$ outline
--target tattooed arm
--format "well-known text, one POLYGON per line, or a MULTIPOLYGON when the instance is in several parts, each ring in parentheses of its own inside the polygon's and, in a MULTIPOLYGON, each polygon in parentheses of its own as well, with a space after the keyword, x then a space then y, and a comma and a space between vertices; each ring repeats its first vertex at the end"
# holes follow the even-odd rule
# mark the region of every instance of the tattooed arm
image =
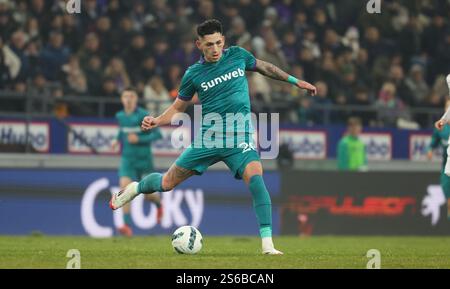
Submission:
POLYGON ((316 95, 316 87, 309 83, 301 80, 298 80, 294 77, 285 72, 274 64, 257 59, 256 62, 255 71, 256 71, 265 76, 273 79, 291 83, 291 84, 295 85, 300 88, 308 90, 312 95, 316 95))

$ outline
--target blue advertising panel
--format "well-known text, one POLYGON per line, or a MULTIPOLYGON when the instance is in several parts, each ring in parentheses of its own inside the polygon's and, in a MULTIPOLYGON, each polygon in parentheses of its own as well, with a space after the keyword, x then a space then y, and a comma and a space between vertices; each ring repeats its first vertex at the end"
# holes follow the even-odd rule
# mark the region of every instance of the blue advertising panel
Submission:
MULTIPOLYGON (((37 152, 47 153, 89 154, 93 152, 90 147, 94 147, 98 154, 118 154, 118 150, 112 148, 111 143, 117 133, 117 125, 113 119, 100 120, 89 118, 69 118, 62 122, 53 118, 34 119, 29 127, 31 143, 37 152)), ((409 159, 415 161, 426 161, 426 150, 431 138, 432 130, 405 130, 382 128, 364 128, 361 138, 366 145, 368 160, 388 161, 394 159, 409 159)), ((338 125, 328 126, 280 126, 280 142, 288 143, 293 152, 296 159, 307 159, 318 160, 330 158, 336 158, 337 145, 340 139, 345 133, 345 126, 338 125)), ((0 144, 25 144, 25 121, 18 119, 0 118, 0 144)), ((171 136, 176 127, 162 127, 163 138, 152 145, 155 156, 178 156, 181 151, 172 145, 171 136)), ((184 136, 190 137, 190 131, 186 130, 180 133, 184 136)))
MULTIPOLYGON (((116 229, 123 225, 122 210, 112 212, 108 205, 111 192, 118 191, 118 178, 115 170, 78 170, 0 169, 0 234, 9 234, 22 235, 36 232, 55 235, 87 235, 95 237, 109 237, 116 234, 116 229)), ((170 234, 179 226, 190 224, 199 228, 204 234, 215 235, 258 235, 257 223, 251 200, 251 195, 243 182, 234 179, 229 171, 210 171, 201 176, 194 176, 172 191, 162 193, 162 202, 164 206, 164 215, 160 224, 156 224, 156 206, 145 201, 142 195, 133 200, 131 207, 131 217, 135 233, 144 235, 155 234, 170 234)), ((268 189, 274 199, 280 194, 279 174, 275 172, 266 172, 265 179, 268 189)), ((274 206, 274 233, 278 234, 278 209, 274 206)))

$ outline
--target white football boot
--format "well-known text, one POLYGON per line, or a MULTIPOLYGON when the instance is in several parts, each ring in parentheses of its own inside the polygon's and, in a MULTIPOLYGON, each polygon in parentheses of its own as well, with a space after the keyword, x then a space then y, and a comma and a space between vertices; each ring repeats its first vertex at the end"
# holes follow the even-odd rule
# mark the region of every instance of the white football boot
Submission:
POLYGON ((112 210, 115 210, 123 206, 127 203, 134 199, 138 194, 137 189, 138 182, 132 182, 124 188, 117 193, 112 195, 109 205, 112 210))
POLYGON ((266 255, 283 255, 283 252, 280 251, 275 249, 273 243, 272 238, 270 237, 265 237, 263 238, 262 239, 262 253, 266 255))

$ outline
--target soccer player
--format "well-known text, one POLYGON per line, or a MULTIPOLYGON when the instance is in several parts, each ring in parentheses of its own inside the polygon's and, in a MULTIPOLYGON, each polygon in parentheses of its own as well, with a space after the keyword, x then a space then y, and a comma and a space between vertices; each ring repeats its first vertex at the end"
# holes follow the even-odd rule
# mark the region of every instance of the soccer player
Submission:
POLYGON ((213 113, 220 115, 225 123, 226 115, 230 113, 235 115, 240 113, 245 116, 250 115, 250 105, 248 87, 245 71, 255 71, 274 79, 287 82, 300 88, 308 90, 311 94, 316 95, 316 87, 304 81, 296 79, 272 64, 255 58, 251 53, 240 47, 234 46, 224 49, 225 40, 221 23, 214 19, 210 19, 197 26, 198 37, 196 44, 202 55, 199 61, 188 68, 183 76, 177 99, 164 113, 157 117, 148 116, 143 119, 142 130, 150 130, 169 123, 176 114, 185 111, 196 92, 202 107, 202 113, 203 125, 194 142, 187 148, 165 174, 152 173, 139 182, 133 182, 117 194, 113 195, 109 205, 113 209, 117 209, 125 204, 141 193, 146 194, 170 190, 188 178, 195 174, 201 175, 207 168, 217 162, 222 161, 227 165, 237 179, 243 179, 248 186, 253 198, 253 205, 259 225, 263 254, 277 255, 283 253, 275 249, 272 239, 272 217, 271 200, 262 176, 263 171, 259 156, 251 142, 251 132, 250 125, 241 126, 233 131, 223 131, 215 136, 217 140, 228 143, 228 139, 233 137, 234 147, 218 148, 208 148, 208 144, 196 145, 196 140, 202 139, 213 125, 205 119, 213 113))
POLYGON ((365 145, 359 137, 361 133, 362 129, 362 124, 360 119, 356 117, 350 117, 347 122, 347 135, 341 138, 338 144, 337 155, 337 161, 339 170, 360 171, 367 169, 367 158, 365 145))
MULTIPOLYGON (((143 119, 149 113, 144 109, 137 106, 138 96, 136 92, 133 88, 126 88, 121 95, 121 101, 124 109, 116 113, 116 118, 119 125, 119 131, 117 135, 117 139, 113 142, 113 149, 120 143, 122 144, 121 162, 118 173, 120 178, 119 182, 121 188, 125 187, 134 181, 140 181, 142 177, 154 171, 151 147, 152 142, 162 138, 162 136, 159 129, 143 132, 140 127, 143 119)), ((120 234, 131 237, 133 233, 131 228, 130 203, 126 203, 123 207, 124 226, 120 227, 118 230, 120 234)), ((153 202, 157 208, 157 221, 159 224, 163 213, 159 194, 146 194, 146 200, 153 202)))
MULTIPOLYGON (((443 149, 443 159, 441 171, 441 175, 440 179, 442 188, 447 199, 448 217, 450 219, 450 163, 448 159, 449 157, 450 125, 449 126, 450 118, 450 99, 447 99, 445 108, 446 110, 442 118, 435 123, 435 129, 433 133, 431 142, 430 147, 428 153, 428 158, 431 159, 432 157, 432 149, 436 149, 440 144, 443 149)), ((450 73, 446 78, 449 91, 449 98, 450 96, 450 73)))

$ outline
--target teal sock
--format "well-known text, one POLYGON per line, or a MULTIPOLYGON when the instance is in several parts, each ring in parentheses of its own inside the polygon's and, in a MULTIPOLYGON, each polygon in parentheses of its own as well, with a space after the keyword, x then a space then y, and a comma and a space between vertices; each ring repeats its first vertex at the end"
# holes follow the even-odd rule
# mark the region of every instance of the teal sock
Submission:
POLYGON ((129 226, 131 225, 131 218, 130 213, 124 213, 123 216, 124 223, 129 226))
POLYGON ((140 194, 150 194, 156 192, 162 192, 164 191, 162 187, 162 174, 158 173, 151 173, 142 179, 139 183, 137 188, 137 192, 140 194))
POLYGON ((249 188, 252 194, 253 200, 253 204, 259 225, 260 233, 261 238, 268 237, 272 237, 272 209, 270 196, 264 183, 262 176, 256 175, 251 178, 249 184, 249 188))

